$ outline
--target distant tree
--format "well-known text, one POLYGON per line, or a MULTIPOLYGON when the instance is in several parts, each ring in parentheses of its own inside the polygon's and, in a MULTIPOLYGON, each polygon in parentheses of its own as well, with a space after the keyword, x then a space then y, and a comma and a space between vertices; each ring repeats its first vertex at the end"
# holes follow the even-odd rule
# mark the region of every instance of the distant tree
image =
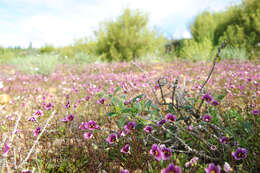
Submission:
POLYGON ((123 12, 119 17, 117 17, 115 21, 111 20, 102 24, 101 25, 99 30, 95 32, 96 40, 97 40, 96 49, 97 54, 103 55, 106 60, 110 61, 114 60, 119 61, 129 61, 139 57, 148 53, 155 53, 164 49, 164 39, 161 35, 154 31, 150 31, 147 26, 148 22, 148 18, 147 14, 145 14, 138 10, 131 10, 127 8, 123 12))

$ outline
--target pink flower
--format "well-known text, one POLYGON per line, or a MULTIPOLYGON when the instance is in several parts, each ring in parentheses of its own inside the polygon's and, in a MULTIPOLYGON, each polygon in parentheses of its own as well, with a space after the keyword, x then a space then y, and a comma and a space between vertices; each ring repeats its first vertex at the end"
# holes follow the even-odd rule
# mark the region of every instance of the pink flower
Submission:
POLYGON ((35 136, 38 136, 41 131, 41 128, 38 126, 33 132, 34 137, 35 136))
POLYGON ((156 159, 157 160, 159 161, 162 160, 162 152, 160 148, 157 144, 153 144, 152 147, 151 151, 150 149, 150 154, 154 156, 156 159))
POLYGON ((148 133, 152 133, 152 126, 147 125, 147 126, 144 127, 144 131, 148 133))
POLYGON ((176 115, 174 115, 170 113, 169 113, 165 116, 165 120, 171 122, 175 122, 177 118, 176 115))
POLYGON ((224 171, 226 172, 230 172, 232 169, 230 165, 226 162, 224 164, 224 171))
POLYGON ((111 134, 110 134, 106 140, 109 144, 112 144, 116 142, 118 137, 117 138, 117 134, 113 133, 111 134))
POLYGON ((2 150, 3 154, 9 153, 7 152, 11 149, 10 148, 9 146, 6 142, 2 148, 2 150))
POLYGON ((217 149, 215 145, 212 145, 211 148, 212 151, 215 151, 217 149))
POLYGON ((38 110, 32 114, 34 115, 32 116, 43 116, 43 113, 40 109, 38 110))
POLYGON ((93 134, 89 132, 85 132, 87 133, 84 133, 84 137, 85 139, 89 139, 93 138, 93 134))
POLYGON ((212 116, 208 114, 207 114, 203 116, 202 120, 206 122, 210 122, 212 120, 212 116))
POLYGON ((131 145, 127 144, 119 151, 123 152, 121 153, 130 154, 130 146, 131 145))
POLYGON ((90 120, 87 124, 87 128, 92 131, 92 130, 99 129, 99 127, 94 120, 90 120))

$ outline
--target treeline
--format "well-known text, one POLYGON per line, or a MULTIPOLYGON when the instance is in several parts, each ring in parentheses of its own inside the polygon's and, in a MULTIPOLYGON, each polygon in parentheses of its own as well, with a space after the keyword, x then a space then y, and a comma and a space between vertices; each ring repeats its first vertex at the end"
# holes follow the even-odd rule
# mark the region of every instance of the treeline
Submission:
POLYGON ((161 57, 179 58, 193 60, 208 60, 214 56, 217 48, 224 40, 228 45, 222 52, 221 58, 238 59, 253 59, 260 56, 260 0, 244 0, 241 4, 230 7, 224 11, 211 13, 206 11, 198 15, 190 25, 190 30, 192 34, 192 39, 173 40, 166 38, 162 34, 148 28, 148 17, 146 13, 136 10, 125 9, 116 19, 103 22, 95 33, 93 38, 83 38, 77 41, 72 45, 55 49, 52 45, 47 45, 33 52, 42 53, 56 53, 65 58, 71 58, 87 54, 98 57, 103 60, 108 61, 128 61, 149 55, 161 57))
POLYGON ((260 47, 260 0, 245 0, 239 5, 229 7, 226 11, 218 12, 211 13, 206 11, 198 15, 195 19, 190 26, 191 34, 192 32, 193 39, 187 40, 178 40, 180 41, 173 40, 171 44, 174 49, 175 53, 180 57, 185 57, 191 59, 207 59, 207 57, 211 57, 211 54, 215 52, 218 45, 225 41, 226 41, 228 46, 226 48, 223 52, 224 53, 223 58, 247 58, 251 59, 259 57, 260 47))

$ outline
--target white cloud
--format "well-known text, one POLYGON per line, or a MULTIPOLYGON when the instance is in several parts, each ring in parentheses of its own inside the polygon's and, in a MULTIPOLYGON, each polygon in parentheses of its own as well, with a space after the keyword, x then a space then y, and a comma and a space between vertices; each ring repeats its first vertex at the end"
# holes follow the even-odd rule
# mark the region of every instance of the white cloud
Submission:
MULTIPOLYGON (((188 38, 191 36, 187 28, 187 22, 199 12, 206 9, 217 11, 222 9, 229 3, 222 3, 226 0, 159 0, 94 0, 96 1, 88 0, 11 0, 2 0, 12 8, 18 9, 20 13, 24 13, 24 16, 19 16, 19 20, 13 17, 13 20, 6 19, 0 16, 0 22, 2 29, 0 29, 0 45, 9 46, 19 45, 28 46, 31 41, 34 47, 40 47, 47 43, 57 46, 63 46, 73 43, 74 39, 92 35, 94 30, 98 28, 100 22, 113 18, 121 13, 123 8, 130 7, 130 8, 139 9, 149 14, 150 26, 156 26, 162 30, 173 34, 174 37, 183 37, 188 38), (6 26, 13 26, 12 32, 10 31, 6 32, 9 28, 6 26)), ((9 18, 13 15, 11 10, 9 15, 5 15, 9 18)))

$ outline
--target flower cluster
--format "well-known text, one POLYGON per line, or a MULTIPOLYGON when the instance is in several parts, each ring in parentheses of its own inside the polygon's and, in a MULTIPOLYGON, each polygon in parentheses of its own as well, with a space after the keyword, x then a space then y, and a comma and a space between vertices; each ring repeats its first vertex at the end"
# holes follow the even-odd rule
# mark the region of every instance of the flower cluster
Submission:
POLYGON ((155 159, 159 161, 162 160, 169 160, 167 159, 171 158, 172 154, 172 150, 169 148, 168 148, 164 145, 158 146, 157 144, 153 144, 151 150, 150 149, 150 154, 155 157, 155 159))

